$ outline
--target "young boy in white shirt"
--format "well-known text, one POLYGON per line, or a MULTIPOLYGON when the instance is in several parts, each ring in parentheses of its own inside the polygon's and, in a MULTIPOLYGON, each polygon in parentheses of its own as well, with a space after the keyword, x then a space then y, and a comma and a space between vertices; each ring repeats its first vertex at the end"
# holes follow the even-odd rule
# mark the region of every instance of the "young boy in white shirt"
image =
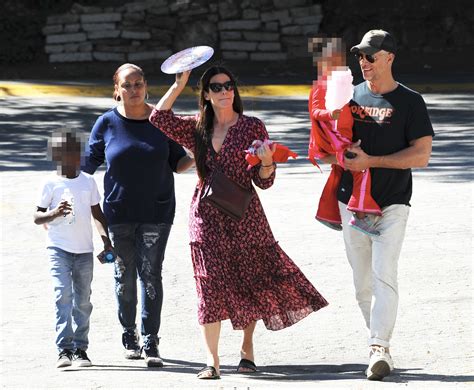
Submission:
POLYGON ((48 153, 57 165, 57 172, 46 177, 34 217, 35 224, 47 224, 47 248, 54 285, 56 306, 56 344, 59 352, 59 356, 56 367, 60 368, 71 366, 72 362, 81 367, 91 366, 91 362, 87 356, 89 324, 92 307, 90 300, 93 271, 93 244, 91 216, 103 241, 104 250, 113 250, 108 235, 106 221, 99 204, 100 196, 94 179, 80 170, 83 145, 80 135, 71 130, 63 129, 54 133, 48 144, 48 153))

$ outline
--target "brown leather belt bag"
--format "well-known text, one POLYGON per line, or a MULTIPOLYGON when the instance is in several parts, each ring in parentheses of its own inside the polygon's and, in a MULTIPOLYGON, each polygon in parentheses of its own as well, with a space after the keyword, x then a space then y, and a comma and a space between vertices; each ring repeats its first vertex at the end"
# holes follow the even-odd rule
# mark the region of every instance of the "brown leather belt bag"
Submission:
POLYGON ((254 195, 251 190, 244 187, 232 180, 219 170, 215 169, 212 173, 210 178, 204 186, 201 198, 201 200, 208 202, 225 214, 237 221, 239 221, 243 218, 253 196, 254 195))

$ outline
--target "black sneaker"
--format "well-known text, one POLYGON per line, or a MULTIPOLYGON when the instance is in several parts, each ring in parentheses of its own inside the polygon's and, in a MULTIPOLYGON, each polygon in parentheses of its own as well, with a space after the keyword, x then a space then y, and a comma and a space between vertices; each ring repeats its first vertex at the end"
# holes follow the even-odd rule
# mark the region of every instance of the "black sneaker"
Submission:
POLYGON ((74 362, 75 366, 80 367, 90 367, 92 364, 90 360, 87 355, 86 351, 82 349, 76 349, 76 350, 73 354, 72 359, 74 362))
POLYGON ((152 337, 151 337, 147 339, 146 339, 142 349, 145 354, 145 361, 148 367, 163 367, 163 362, 160 356, 156 339, 152 337))
POLYGON ((138 342, 138 335, 135 328, 134 330, 126 330, 122 335, 122 342, 125 349, 125 358, 130 359, 140 359, 141 355, 141 351, 138 342))
POLYGON ((62 368, 66 367, 71 366, 72 362, 71 359, 73 354, 71 350, 65 349, 59 353, 59 356, 56 365, 57 368, 62 368))

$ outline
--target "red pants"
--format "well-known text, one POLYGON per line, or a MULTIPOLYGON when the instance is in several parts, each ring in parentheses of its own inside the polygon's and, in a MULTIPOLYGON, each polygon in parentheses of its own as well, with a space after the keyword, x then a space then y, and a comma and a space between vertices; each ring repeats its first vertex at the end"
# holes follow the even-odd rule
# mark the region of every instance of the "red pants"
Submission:
MULTIPOLYGON (((343 168, 338 165, 333 164, 331 167, 331 172, 322 193, 316 215, 316 219, 338 224, 342 223, 341 219, 337 197, 337 192, 343 171, 343 168)), ((347 209, 354 212, 358 211, 378 215, 382 215, 381 209, 374 200, 371 195, 371 182, 370 169, 360 172, 351 172, 353 176, 353 187, 352 194, 347 209)))

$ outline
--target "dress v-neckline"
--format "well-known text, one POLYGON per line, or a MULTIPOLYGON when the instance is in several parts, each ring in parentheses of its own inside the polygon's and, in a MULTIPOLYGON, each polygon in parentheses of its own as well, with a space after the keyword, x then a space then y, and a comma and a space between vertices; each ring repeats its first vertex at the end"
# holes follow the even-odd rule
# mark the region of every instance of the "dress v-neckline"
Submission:
POLYGON ((211 150, 215 155, 219 155, 225 143, 228 138, 229 133, 232 128, 237 125, 237 124, 240 120, 242 116, 243 115, 239 115, 237 121, 227 129, 227 131, 220 148, 219 149, 217 152, 211 138, 211 150))

